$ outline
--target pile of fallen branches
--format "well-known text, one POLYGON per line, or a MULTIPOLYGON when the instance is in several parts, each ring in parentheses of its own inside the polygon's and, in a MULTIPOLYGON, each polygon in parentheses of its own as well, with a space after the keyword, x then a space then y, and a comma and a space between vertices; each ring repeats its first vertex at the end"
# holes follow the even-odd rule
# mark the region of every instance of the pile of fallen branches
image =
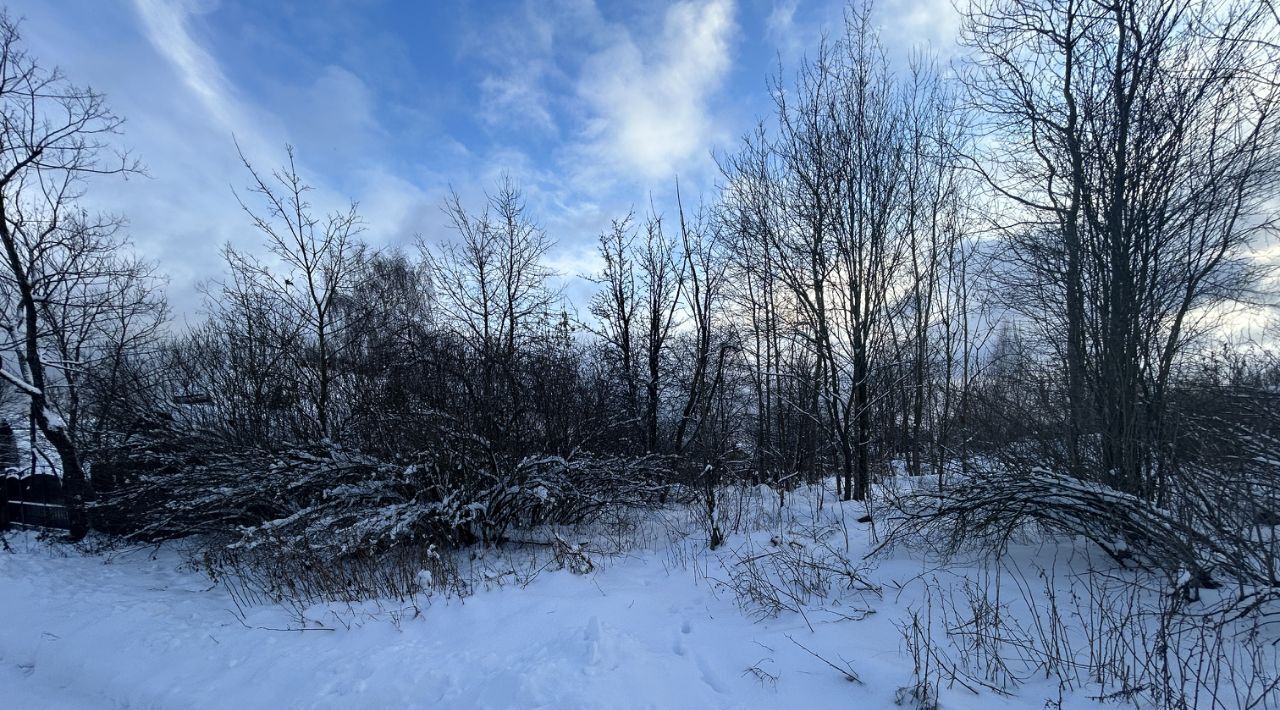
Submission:
MULTIPOLYGON (((1029 530, 1086 538, 1119 562, 1162 572, 1190 588, 1212 586, 1224 579, 1249 587, 1276 588, 1277 582, 1269 527, 1241 519, 1238 527, 1206 524, 1210 520, 1236 519, 1239 511, 1214 511, 1204 488, 1188 485, 1182 490, 1195 493, 1196 506, 1179 496, 1176 507, 1164 507, 1096 482, 1081 480, 1039 468, 1023 469, 999 468, 951 481, 945 489, 919 489, 894 503, 890 532, 884 544, 927 541, 949 556, 976 545, 1001 551, 1029 530)), ((1236 501, 1220 497, 1219 505, 1232 505, 1236 501)), ((1265 476, 1250 477, 1250 484, 1265 476)))

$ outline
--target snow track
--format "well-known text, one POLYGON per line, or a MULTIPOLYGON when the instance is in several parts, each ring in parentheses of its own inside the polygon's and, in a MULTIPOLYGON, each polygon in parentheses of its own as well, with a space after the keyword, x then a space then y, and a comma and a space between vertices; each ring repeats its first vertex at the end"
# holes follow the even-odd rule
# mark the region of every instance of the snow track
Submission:
MULTIPOLYGON (((182 556, 173 549, 134 551, 111 559, 65 552, 25 537, 15 539, 16 553, 0 553, 0 706, 18 709, 110 708, 194 710, 226 708, 798 708, 893 707, 894 690, 910 682, 911 666, 893 622, 906 602, 886 595, 877 614, 862 621, 822 621, 810 613, 814 629, 796 613, 754 624, 737 606, 732 594, 655 552, 617 559, 590 576, 546 571, 525 588, 513 586, 478 593, 461 601, 435 601, 415 617, 411 609, 371 605, 357 609, 320 606, 307 610, 308 630, 296 631, 298 619, 278 606, 255 607, 240 619, 228 594, 199 574, 183 569, 182 556), (852 684, 792 640, 826 658, 851 664, 866 684, 852 684)), ((945 698, 945 708, 1043 707, 1044 696, 1031 693, 1017 699, 956 693, 945 698)))
POLYGON ((6 611, 0 637, 0 687, 7 708, 50 708, 575 708, 774 707, 785 690, 847 701, 850 686, 806 661, 776 688, 766 688, 742 673, 778 644, 777 630, 799 633, 798 619, 772 629, 746 621, 728 599, 716 599, 689 575, 664 573, 660 564, 636 560, 614 566, 592 578, 547 572, 526 589, 506 588, 427 607, 422 616, 395 623, 376 617, 346 628, 319 608, 311 610, 329 630, 273 631, 298 626, 287 610, 274 607, 252 609, 242 625, 229 598, 197 574, 183 571, 178 554, 164 550, 153 560, 144 551, 106 562, 100 557, 65 556, 30 541, 17 554, 0 554, 0 601, 6 611))

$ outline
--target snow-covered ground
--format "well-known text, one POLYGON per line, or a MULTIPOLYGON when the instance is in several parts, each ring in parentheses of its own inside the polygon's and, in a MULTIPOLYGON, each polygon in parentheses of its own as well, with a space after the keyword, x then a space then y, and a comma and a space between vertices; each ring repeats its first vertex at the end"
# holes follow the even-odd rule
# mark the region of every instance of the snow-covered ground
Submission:
MULTIPOLYGON (((669 540, 606 561, 588 575, 546 569, 524 587, 510 582, 460 599, 434 599, 415 608, 397 603, 312 606, 301 623, 295 611, 271 604, 239 612, 228 591, 186 567, 182 553, 172 546, 93 556, 39 541, 30 533, 8 535, 13 552, 0 552, 0 706, 11 708, 780 708, 893 707, 899 689, 912 683, 913 661, 899 628, 911 608, 921 608, 924 564, 908 555, 882 561, 870 574, 882 594, 861 593, 836 585, 802 614, 789 611, 756 622, 725 583, 728 561, 792 543, 766 530, 732 536, 724 549, 710 554, 697 539, 669 540), (851 681, 825 661, 847 668, 862 682, 851 681)), ((941 708, 1042 708, 1059 699, 1056 683, 1023 684, 1012 697, 954 687, 942 691, 941 708)), ((848 543, 853 560, 870 544, 867 526, 851 524, 836 531, 837 545, 848 543)), ((1060 707, 1095 707, 1084 693, 1075 693, 1060 707)))

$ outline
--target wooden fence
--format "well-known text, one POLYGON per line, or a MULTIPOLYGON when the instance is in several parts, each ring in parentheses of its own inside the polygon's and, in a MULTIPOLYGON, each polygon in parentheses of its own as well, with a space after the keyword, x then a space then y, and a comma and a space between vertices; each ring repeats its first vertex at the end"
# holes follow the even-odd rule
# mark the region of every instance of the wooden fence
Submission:
POLYGON ((41 503, 21 501, 9 501, 4 504, 4 509, 0 516, 0 524, 6 522, 10 525, 26 527, 52 528, 65 530, 69 528, 69 518, 67 509, 64 505, 52 503, 41 503))
POLYGON ((0 479, 3 488, 0 492, 0 528, 9 525, 44 528, 69 529, 69 517, 67 508, 63 505, 60 481, 54 476, 38 475, 19 478, 7 476, 0 479))

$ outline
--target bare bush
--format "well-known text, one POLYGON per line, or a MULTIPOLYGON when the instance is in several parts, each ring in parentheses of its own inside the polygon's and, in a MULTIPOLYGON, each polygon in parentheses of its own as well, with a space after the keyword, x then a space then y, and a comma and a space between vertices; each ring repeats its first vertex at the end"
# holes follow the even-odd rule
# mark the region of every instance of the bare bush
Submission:
POLYGON ((1060 704, 1067 693, 1086 694, 1093 700, 1130 702, 1141 706, 1171 708, 1228 708, 1273 707, 1280 702, 1280 663, 1259 619, 1230 613, 1230 603, 1194 608, 1166 585, 1148 584, 1149 578, 1137 573, 1109 574, 1093 568, 1058 579, 1052 565, 1029 575, 1007 557, 996 557, 955 584, 945 584, 936 576, 925 581, 924 602, 912 610, 910 621, 897 624, 915 664, 913 683, 899 692, 906 701, 935 697, 942 686, 1010 694, 1036 680, 1049 680, 1057 685, 1057 697, 1046 700, 1046 706, 1060 704))
MULTIPOLYGON (((333 445, 272 451, 251 448, 227 453, 218 441, 190 431, 164 437, 167 449, 144 445, 122 453, 140 474, 118 476, 121 483, 102 504, 103 514, 133 521, 126 538, 158 540, 200 535, 206 548, 203 565, 215 576, 231 572, 261 587, 267 597, 325 598, 404 597, 434 588, 458 588, 455 573, 438 555, 475 543, 498 545, 510 540, 513 532, 584 525, 622 518, 625 510, 652 509, 670 496, 668 471, 662 458, 543 457, 515 459, 497 454, 480 439, 441 426, 438 446, 403 460, 388 460, 333 445), (435 583, 422 585, 416 575, 426 568, 435 583)), ((553 536, 563 566, 580 573, 593 566, 582 550, 553 536)))
MULTIPOLYGON (((881 589, 868 579, 869 565, 853 561, 835 543, 842 529, 835 525, 816 525, 806 529, 797 528, 788 534, 774 534, 765 549, 756 549, 749 543, 730 551, 725 559, 728 579, 722 583, 731 590, 744 612, 758 620, 774 617, 785 612, 796 613, 808 619, 807 608, 827 602, 835 592, 878 595, 881 589)), ((844 619, 859 620, 874 612, 868 608, 833 609, 824 607, 824 611, 844 619)))
POLYGON ((1242 585, 1241 599, 1276 587, 1273 548, 1269 533, 1259 529, 1257 521, 1236 521, 1240 527, 1234 527, 1216 501, 1237 499, 1243 491, 1258 492, 1259 487, 1273 488, 1275 484, 1269 468, 1243 484, 1217 471, 1200 470, 1182 480, 1181 494, 1210 493, 1206 496, 1179 497, 1177 508, 1163 507, 1103 485, 1053 473, 1043 469, 1015 470, 1000 468, 954 481, 947 490, 917 490, 898 502, 886 543, 927 538, 940 546, 943 553, 953 554, 969 546, 986 545, 1001 551, 1020 534, 1034 529, 1054 534, 1081 537, 1092 542, 1117 561, 1159 571, 1188 588, 1211 587, 1221 584, 1224 578, 1242 585))

